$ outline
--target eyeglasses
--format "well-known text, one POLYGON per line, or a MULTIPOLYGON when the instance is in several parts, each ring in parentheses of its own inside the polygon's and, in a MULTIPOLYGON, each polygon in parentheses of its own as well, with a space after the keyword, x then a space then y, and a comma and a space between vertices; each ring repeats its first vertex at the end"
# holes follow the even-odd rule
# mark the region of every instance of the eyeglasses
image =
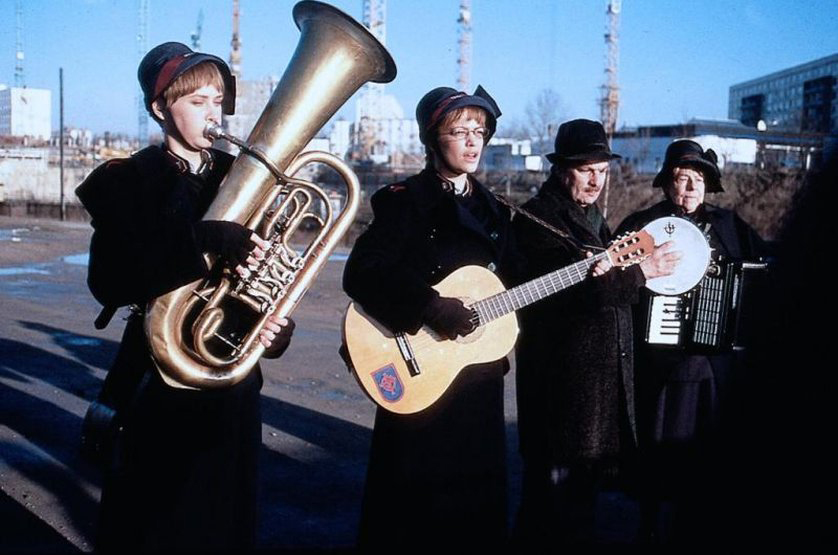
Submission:
POLYGON ((479 127, 471 129, 459 127, 457 128, 453 128, 441 134, 446 135, 458 141, 465 141, 470 134, 473 134, 476 139, 485 140, 489 133, 488 129, 483 127, 479 127))

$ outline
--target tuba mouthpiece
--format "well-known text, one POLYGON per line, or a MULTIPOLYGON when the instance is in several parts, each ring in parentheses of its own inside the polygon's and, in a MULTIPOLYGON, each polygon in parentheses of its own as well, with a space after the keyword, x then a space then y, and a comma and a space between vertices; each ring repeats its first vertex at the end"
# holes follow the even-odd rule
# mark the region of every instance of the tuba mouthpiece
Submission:
POLYGON ((206 138, 216 140, 224 137, 225 133, 220 125, 214 122, 208 122, 205 128, 203 133, 206 138))

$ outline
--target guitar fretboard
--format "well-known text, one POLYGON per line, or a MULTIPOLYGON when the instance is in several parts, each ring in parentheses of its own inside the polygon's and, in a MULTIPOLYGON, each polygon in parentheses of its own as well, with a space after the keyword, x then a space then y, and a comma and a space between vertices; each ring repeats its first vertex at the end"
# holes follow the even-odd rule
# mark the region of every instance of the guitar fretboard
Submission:
POLYGON ((591 267, 599 261, 608 257, 608 253, 604 251, 598 254, 534 279, 525 283, 474 303, 471 307, 476 311, 481 325, 536 302, 582 281, 588 276, 591 267))

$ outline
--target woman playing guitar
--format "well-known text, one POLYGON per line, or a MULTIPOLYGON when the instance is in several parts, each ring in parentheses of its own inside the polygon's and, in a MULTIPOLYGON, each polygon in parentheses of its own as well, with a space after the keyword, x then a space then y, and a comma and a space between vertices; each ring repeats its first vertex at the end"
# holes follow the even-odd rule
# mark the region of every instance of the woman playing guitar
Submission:
MULTIPOLYGON (((440 86, 422 97, 416 111, 421 140, 426 148, 427 164, 423 172, 378 191, 371 200, 375 220, 357 241, 347 263, 343 285, 348 295, 373 317, 394 332, 413 332, 426 325, 441 337, 452 339, 468 335, 475 327, 474 314, 457 298, 442 296, 431 287, 458 268, 467 265, 485 266, 507 281, 517 263, 508 211, 471 175, 477 170, 483 148, 494 132, 500 111, 492 98, 479 86, 473 95, 440 86)), ((506 475, 503 403, 503 375, 509 369, 506 359, 469 367, 461 373, 438 403, 416 414, 400 415, 381 409, 377 411, 365 491, 359 539, 362 548, 393 547, 409 541, 413 547, 438 545, 444 539, 474 546, 499 546, 506 536, 506 475)), ((381 387, 397 387, 383 368, 380 375, 381 387)))

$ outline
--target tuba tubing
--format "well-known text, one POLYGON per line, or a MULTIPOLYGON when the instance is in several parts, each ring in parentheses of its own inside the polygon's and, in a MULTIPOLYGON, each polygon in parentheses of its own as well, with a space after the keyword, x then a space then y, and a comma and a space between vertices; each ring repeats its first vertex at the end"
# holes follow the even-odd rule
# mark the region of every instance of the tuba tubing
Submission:
POLYGON ((293 8, 293 16, 301 34, 296 50, 278 85, 245 143, 212 128, 206 134, 223 138, 243 146, 203 219, 233 221, 246 226, 272 243, 255 279, 239 279, 231 270, 214 267, 209 278, 200 279, 152 300, 146 309, 145 328, 153 359, 164 381, 175 387, 202 389, 227 388, 243 380, 265 352, 258 335, 269 315, 289 316, 349 227, 360 204, 360 184, 349 166, 338 158, 324 152, 300 152, 315 134, 356 91, 368 81, 384 83, 396 78, 396 66, 388 52, 364 27, 339 10, 322 2, 302 1, 293 8), (340 214, 333 219, 329 197, 318 185, 290 177, 309 163, 323 163, 333 168, 346 183, 347 197, 340 214), (252 311, 248 329, 242 330, 238 343, 221 338, 230 348, 230 354, 221 354, 210 346, 228 315, 225 300, 231 296, 252 311), (290 238, 302 222, 313 219, 321 229, 301 255, 290 244, 290 238), (309 211, 315 200, 325 205, 326 215, 322 218, 309 211))

